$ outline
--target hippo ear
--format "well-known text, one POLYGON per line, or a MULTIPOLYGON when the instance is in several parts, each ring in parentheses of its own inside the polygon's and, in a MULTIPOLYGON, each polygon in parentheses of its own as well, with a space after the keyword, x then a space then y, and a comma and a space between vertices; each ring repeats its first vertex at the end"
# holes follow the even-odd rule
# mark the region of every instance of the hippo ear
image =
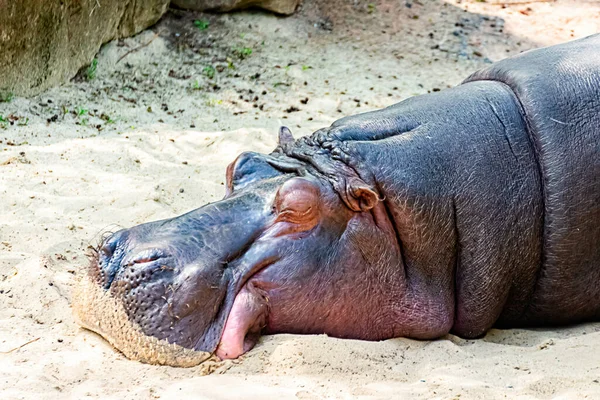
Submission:
POLYGON ((347 195, 345 199, 347 204, 353 211, 360 212, 364 212, 368 211, 374 207, 380 199, 376 191, 359 178, 353 177, 348 180, 346 184, 346 193, 347 195))
POLYGON ((244 152, 237 157, 235 161, 230 164, 227 168, 226 179, 227 183, 226 188, 226 197, 233 193, 234 187, 241 188, 252 182, 277 176, 283 173, 269 163, 269 157, 265 155, 253 152, 244 152))
POLYGON ((279 145, 283 148, 290 145, 294 143, 294 138, 291 131, 288 127, 283 126, 279 128, 278 141, 279 145))

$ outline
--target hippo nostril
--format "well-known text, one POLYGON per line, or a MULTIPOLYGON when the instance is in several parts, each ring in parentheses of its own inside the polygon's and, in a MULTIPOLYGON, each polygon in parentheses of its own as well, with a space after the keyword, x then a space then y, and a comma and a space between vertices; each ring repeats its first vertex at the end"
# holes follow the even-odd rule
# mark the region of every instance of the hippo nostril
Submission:
POLYGON ((110 246, 105 243, 105 244, 102 245, 100 249, 100 254, 103 258, 108 259, 112 256, 116 247, 116 245, 114 246, 110 246))
POLYGON ((114 233, 107 238, 103 243, 100 250, 101 255, 107 259, 112 257, 120 244, 124 242, 126 238, 126 230, 121 230, 114 233))
POLYGON ((99 260, 99 264, 100 274, 102 278, 105 290, 109 288, 117 273, 123 253, 123 249, 127 239, 127 230, 120 230, 113 234, 104 241, 99 251, 100 255, 99 260))

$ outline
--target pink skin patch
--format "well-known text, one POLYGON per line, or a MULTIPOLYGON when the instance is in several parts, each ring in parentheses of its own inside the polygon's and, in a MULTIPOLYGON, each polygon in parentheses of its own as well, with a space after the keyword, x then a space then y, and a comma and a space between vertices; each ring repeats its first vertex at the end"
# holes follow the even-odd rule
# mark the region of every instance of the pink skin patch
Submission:
POLYGON ((261 294, 257 288, 249 281, 242 288, 235 298, 233 306, 227 319, 221 339, 216 351, 216 355, 223 360, 236 358, 253 348, 259 339, 261 330, 266 324, 268 312, 268 302, 265 296, 261 294))

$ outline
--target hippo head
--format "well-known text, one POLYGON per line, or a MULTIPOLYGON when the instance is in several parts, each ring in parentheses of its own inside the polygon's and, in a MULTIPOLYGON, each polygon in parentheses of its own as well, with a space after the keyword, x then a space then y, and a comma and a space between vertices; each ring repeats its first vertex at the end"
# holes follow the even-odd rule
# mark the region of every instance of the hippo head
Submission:
POLYGON ((227 192, 224 199, 175 218, 143 224, 114 233, 99 246, 88 271, 79 284, 74 295, 74 312, 83 326, 99 333, 130 358, 146 362, 188 367, 200 363, 214 353, 221 358, 236 358, 253 347, 261 333, 326 333, 333 336, 369 339, 389 337, 390 333, 378 328, 377 322, 386 318, 379 293, 386 290, 399 290, 401 279, 393 279, 393 272, 382 270, 381 265, 391 264, 384 259, 400 259, 393 244, 394 233, 376 192, 356 176, 332 180, 302 160, 287 155, 280 149, 294 145, 289 130, 281 129, 279 150, 270 155, 243 153, 227 168, 227 192), (385 280, 384 285, 371 282, 374 278, 385 280))

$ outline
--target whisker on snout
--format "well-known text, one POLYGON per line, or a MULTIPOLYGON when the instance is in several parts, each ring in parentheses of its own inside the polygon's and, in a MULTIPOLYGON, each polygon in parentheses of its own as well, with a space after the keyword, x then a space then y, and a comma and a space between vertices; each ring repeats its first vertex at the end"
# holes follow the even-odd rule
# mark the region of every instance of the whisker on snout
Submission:
POLYGON ((109 239, 112 235, 123 228, 123 227, 116 224, 111 224, 101 229, 95 234, 92 237, 88 243, 87 249, 96 257, 100 250, 104 242, 109 239))

